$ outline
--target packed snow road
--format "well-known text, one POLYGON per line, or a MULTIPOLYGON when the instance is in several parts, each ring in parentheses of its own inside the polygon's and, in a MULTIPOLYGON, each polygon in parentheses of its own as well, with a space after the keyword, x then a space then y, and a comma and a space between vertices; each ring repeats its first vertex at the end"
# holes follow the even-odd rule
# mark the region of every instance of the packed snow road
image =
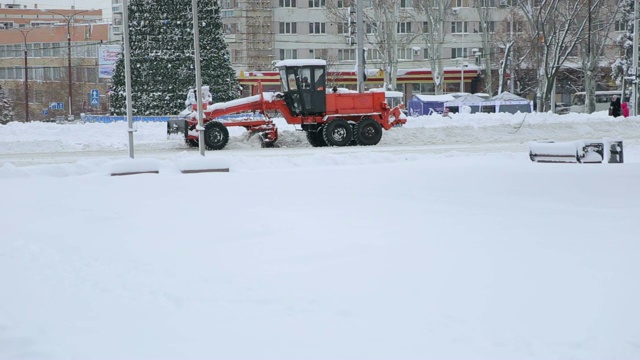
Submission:
POLYGON ((236 128, 227 149, 208 152, 204 159, 178 139, 167 140, 163 123, 137 123, 135 161, 128 160, 126 124, 11 124, 0 127, 0 276, 0 360, 226 359, 333 360, 442 359, 540 360, 563 359, 639 359, 640 290, 635 284, 640 270, 638 241, 640 118, 615 119, 602 115, 546 115, 490 115, 416 118, 383 134, 382 144, 371 147, 311 148, 302 134, 281 123, 278 149, 261 149, 257 138, 248 139, 236 128), (566 140, 624 138, 625 164, 580 165, 531 163, 527 155, 530 140, 566 140), (227 159, 231 172, 183 175, 176 165, 214 163, 227 159), (112 177, 105 171, 121 165, 136 167, 157 164, 158 174, 112 177))
MULTIPOLYGON (((243 128, 230 128, 230 141, 226 148, 218 152, 207 151, 211 155, 248 160, 263 157, 301 158, 320 155, 335 155, 361 162, 360 154, 385 154, 387 161, 402 161, 405 156, 425 156, 450 153, 517 153, 526 158, 530 141, 542 140, 567 141, 587 139, 618 138, 624 140, 626 154, 633 153, 640 143, 640 123, 637 118, 610 118, 606 113, 557 115, 551 114, 519 114, 453 114, 449 117, 427 116, 410 118, 405 126, 385 131, 378 146, 366 147, 314 148, 309 145, 303 132, 281 119, 274 119, 279 129, 279 138, 274 149, 261 149, 258 137, 249 137, 243 128)), ((72 163, 89 159, 95 160, 128 157, 127 123, 123 122, 110 124, 93 123, 77 124, 26 123, 11 123, 0 127, 0 165, 9 163, 19 167, 44 164, 72 163)), ((177 134, 167 138, 165 123, 135 123, 134 148, 136 158, 151 157, 161 159, 171 159, 198 152, 198 148, 189 148, 177 134)))

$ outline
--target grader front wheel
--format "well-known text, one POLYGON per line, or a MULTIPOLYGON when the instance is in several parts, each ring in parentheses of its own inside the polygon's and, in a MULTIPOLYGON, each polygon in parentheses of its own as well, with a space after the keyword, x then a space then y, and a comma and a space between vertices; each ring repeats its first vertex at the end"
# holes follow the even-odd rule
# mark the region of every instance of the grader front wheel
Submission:
POLYGON ((227 128, 221 123, 217 121, 211 121, 205 124, 204 137, 204 141, 207 149, 212 150, 220 150, 224 148, 227 144, 229 140, 229 133, 227 128))

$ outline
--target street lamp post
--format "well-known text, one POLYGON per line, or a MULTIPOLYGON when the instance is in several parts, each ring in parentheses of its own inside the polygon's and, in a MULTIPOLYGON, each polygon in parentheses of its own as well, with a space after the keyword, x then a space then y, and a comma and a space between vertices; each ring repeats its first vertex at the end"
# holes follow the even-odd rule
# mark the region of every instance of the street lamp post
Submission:
POLYGON ((19 29, 13 29, 18 31, 22 34, 24 42, 23 41, 24 47, 24 84, 25 106, 25 122, 30 122, 29 115, 29 101, 28 78, 28 56, 27 41, 27 37, 30 32, 36 28, 32 28, 27 30, 19 29))
POLYGON ((72 104, 73 102, 72 87, 71 48, 71 38, 70 25, 75 16, 84 13, 91 11, 92 10, 84 10, 75 12, 71 14, 65 14, 49 10, 42 10, 46 12, 53 14, 58 15, 64 18, 67 24, 67 36, 68 58, 68 97, 69 117, 73 116, 72 115, 72 104))
POLYGON ((460 92, 464 92, 464 68, 468 67, 469 66, 468 63, 465 62, 461 64, 460 82, 460 92))

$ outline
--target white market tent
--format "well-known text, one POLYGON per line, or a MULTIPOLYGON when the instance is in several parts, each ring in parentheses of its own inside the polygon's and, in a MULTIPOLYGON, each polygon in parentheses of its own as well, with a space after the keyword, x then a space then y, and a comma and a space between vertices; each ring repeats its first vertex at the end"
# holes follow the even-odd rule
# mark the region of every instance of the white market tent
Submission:
POLYGON ((415 94, 408 102, 408 110, 410 114, 417 115, 429 115, 435 113, 442 114, 444 111, 445 103, 455 100, 453 96, 448 94, 442 95, 429 95, 415 94))
POLYGON ((493 97, 487 102, 483 105, 495 105, 495 112, 515 113, 519 111, 525 113, 529 113, 533 112, 533 105, 532 101, 511 93, 509 92, 504 92, 500 94, 493 97))
POLYGON ((446 102, 444 105, 448 108, 456 107, 459 109, 464 106, 469 106, 471 109, 471 113, 481 112, 481 109, 483 105, 487 104, 487 100, 483 98, 473 94, 467 94, 457 98, 451 101, 446 102))

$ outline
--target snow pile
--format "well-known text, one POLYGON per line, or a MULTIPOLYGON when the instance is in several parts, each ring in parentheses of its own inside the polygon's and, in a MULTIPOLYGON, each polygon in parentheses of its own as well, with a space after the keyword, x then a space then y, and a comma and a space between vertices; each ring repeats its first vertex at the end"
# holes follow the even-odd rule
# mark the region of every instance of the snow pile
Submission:
POLYGON ((167 140, 163 124, 136 124, 136 160, 128 160, 126 124, 12 124, 0 127, 0 284, 0 359, 97 360, 128 359, 277 359, 281 360, 318 359, 444 359, 539 360, 562 359, 639 359, 640 291, 636 285, 639 272, 640 196, 639 128, 637 119, 615 120, 598 115, 561 117, 534 113, 523 120, 517 115, 430 117, 412 118, 406 127, 385 131, 382 144, 372 147, 310 148, 303 134, 282 123, 279 148, 265 149, 241 131, 234 133, 229 149, 208 153, 204 159, 177 139, 167 140), (528 140, 601 138, 625 136, 625 164, 585 165, 532 163, 528 157, 528 140), (160 173, 117 177, 105 176, 110 169, 127 170, 136 161, 160 173), (178 165, 192 168, 218 164, 232 167, 229 173, 180 174, 178 165))

